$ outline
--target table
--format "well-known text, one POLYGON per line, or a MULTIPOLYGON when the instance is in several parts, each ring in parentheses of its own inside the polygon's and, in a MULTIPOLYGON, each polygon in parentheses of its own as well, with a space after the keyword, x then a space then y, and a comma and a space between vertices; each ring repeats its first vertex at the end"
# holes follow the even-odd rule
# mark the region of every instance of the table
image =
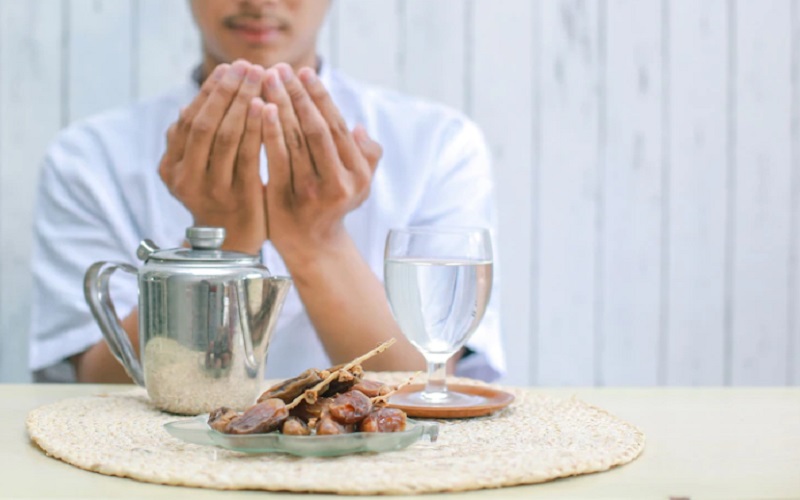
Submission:
MULTIPOLYGON (((545 484, 446 495, 446 499, 509 498, 689 498, 800 498, 800 392, 799 388, 651 388, 531 389, 558 397, 576 396, 611 412, 637 425, 648 436, 644 453, 634 462, 607 472, 563 479, 545 484)), ((130 479, 111 477, 85 471, 48 457, 27 439, 24 423, 28 410, 62 399, 118 390, 131 390, 129 385, 46 385, 20 384, 0 386, 0 498, 189 498, 193 499, 251 497, 298 500, 298 494, 254 492, 227 492, 141 483, 130 479)), ((301 498, 342 498, 335 495, 309 495, 301 498)), ((423 495, 412 498, 425 498, 437 495, 423 495)))

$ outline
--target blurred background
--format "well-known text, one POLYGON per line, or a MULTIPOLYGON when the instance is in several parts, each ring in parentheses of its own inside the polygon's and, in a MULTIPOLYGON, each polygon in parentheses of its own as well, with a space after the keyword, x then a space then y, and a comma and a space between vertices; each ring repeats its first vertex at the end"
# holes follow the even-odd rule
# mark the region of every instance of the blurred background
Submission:
MULTIPOLYGON (((781 385, 800 383, 800 130, 800 2, 790 0, 335 0, 318 49, 325 59, 351 76, 442 102, 463 110, 482 127, 493 151, 500 220, 498 247, 502 272, 502 313, 510 383, 550 385, 781 385)), ((184 0, 0 0, 0 382, 27 381, 27 340, 32 209, 40 159, 58 129, 89 114, 155 95, 185 80, 200 58, 198 38, 184 0)))

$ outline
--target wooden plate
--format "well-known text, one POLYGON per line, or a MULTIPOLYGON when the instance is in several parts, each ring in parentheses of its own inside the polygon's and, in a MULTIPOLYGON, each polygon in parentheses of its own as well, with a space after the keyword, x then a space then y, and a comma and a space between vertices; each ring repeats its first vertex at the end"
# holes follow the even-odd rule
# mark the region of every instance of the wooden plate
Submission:
MULTIPOLYGON (((404 410, 409 417, 426 418, 463 418, 483 416, 488 415, 508 406, 516 398, 512 394, 489 387, 481 386, 454 384, 448 384, 448 391, 461 393, 481 397, 481 401, 475 405, 459 406, 417 405, 393 404, 391 397, 387 406, 404 410)), ((411 393, 420 391, 424 389, 424 384, 414 384, 402 389, 397 393, 411 393)))

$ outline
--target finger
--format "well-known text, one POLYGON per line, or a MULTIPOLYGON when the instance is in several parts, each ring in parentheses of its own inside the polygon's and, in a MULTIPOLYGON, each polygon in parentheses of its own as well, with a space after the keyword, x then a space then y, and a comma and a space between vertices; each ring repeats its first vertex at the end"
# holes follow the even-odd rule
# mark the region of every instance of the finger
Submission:
POLYGON ((317 108, 327 123, 338 152, 343 164, 346 168, 352 168, 359 163, 359 150, 347 125, 327 90, 311 68, 302 68, 298 74, 306 90, 317 108))
POLYGON ((234 184, 238 182, 243 185, 248 185, 261 182, 260 177, 260 152, 262 140, 262 118, 263 108, 265 104, 260 97, 254 97, 249 104, 247 114, 245 127, 238 150, 234 174, 234 184))
POLYGON ((209 181, 216 186, 228 186, 232 184, 238 151, 243 138, 248 112, 252 100, 260 93, 263 70, 258 66, 250 66, 247 70, 242 82, 223 118, 214 136, 209 159, 209 181))
POLYGON ((168 128, 166 135, 167 148, 161 159, 159 166, 159 176, 168 188, 172 185, 172 181, 179 163, 181 155, 175 148, 173 144, 177 131, 177 124, 175 123, 168 128))
POLYGON ((370 192, 370 185, 380 159, 382 155, 382 150, 381 146, 370 138, 363 126, 357 125, 354 129, 352 135, 362 157, 362 161, 358 162, 359 167, 353 170, 354 174, 354 180, 356 184, 356 192, 358 196, 357 204, 359 205, 365 201, 369 196, 370 192))
POLYGON ((285 64, 280 64, 275 66, 279 72, 306 140, 310 156, 317 173, 323 180, 327 178, 334 179, 340 175, 341 163, 336 146, 332 139, 329 126, 301 82, 294 74, 289 66, 285 64))
POLYGON ((290 98, 276 69, 272 68, 267 71, 265 79, 267 100, 277 106, 278 116, 284 136, 285 148, 288 152, 291 171, 292 188, 294 188, 302 184, 306 184, 316 181, 317 174, 311 161, 302 131, 290 98))
POLYGON ((179 119, 180 127, 187 132, 189 131, 193 120, 201 108, 205 103, 220 80, 225 76, 226 72, 230 69, 230 65, 223 63, 214 68, 210 75, 205 79, 201 86, 197 95, 190 104, 181 110, 181 115, 179 119))
POLYGON ((371 139, 363 126, 357 125, 352 132, 359 149, 366 159, 372 174, 376 169, 379 161, 383 154, 383 150, 379 143, 371 139))
POLYGON ((229 64, 219 64, 206 79, 201 86, 197 96, 192 100, 190 104, 180 110, 178 120, 170 128, 167 133, 167 150, 165 154, 165 159, 169 165, 173 165, 183 158, 185 145, 191 126, 192 121, 200 108, 206 101, 212 90, 228 68, 229 64))
POLYGON ((187 142, 186 152, 184 156, 184 170, 183 175, 187 177, 186 181, 191 184, 201 182, 205 179, 212 142, 224 115, 238 90, 249 64, 238 61, 228 68, 198 112, 192 123, 187 142))
POLYGON ((291 187, 291 169, 289 152, 286 145, 277 106, 273 103, 266 103, 262 109, 262 140, 266 150, 269 176, 268 183, 276 188, 273 192, 280 192, 291 187))

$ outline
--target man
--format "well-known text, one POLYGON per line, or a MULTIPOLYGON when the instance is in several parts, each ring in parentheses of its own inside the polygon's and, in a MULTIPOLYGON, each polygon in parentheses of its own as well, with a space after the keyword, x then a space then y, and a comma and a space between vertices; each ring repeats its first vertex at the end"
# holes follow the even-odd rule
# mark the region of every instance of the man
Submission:
MULTIPOLYGON (((399 343, 364 366, 369 369, 404 370, 422 367, 421 357, 400 332, 390 313, 381 282, 383 240, 390 227, 428 224, 486 226, 493 224, 488 155, 481 135, 473 124, 453 111, 352 82, 321 63, 315 54, 316 39, 330 2, 319 0, 193 0, 190 5, 203 39, 203 60, 195 82, 165 96, 76 124, 61 133, 46 156, 42 174, 35 229, 31 367, 47 379, 48 367, 69 358, 79 381, 114 382, 130 380, 102 340, 82 297, 82 275, 97 259, 136 262, 135 250, 140 239, 151 238, 163 246, 179 246, 186 226, 205 225, 226 227, 225 249, 260 255, 273 274, 291 274, 294 285, 270 347, 267 376, 286 377, 311 366, 323 366, 351 359, 393 336, 399 343)), ((458 364, 460 373, 491 379, 503 371, 495 303, 458 364)), ((135 284, 115 282, 112 288, 124 328, 138 350, 138 333, 135 284)))

